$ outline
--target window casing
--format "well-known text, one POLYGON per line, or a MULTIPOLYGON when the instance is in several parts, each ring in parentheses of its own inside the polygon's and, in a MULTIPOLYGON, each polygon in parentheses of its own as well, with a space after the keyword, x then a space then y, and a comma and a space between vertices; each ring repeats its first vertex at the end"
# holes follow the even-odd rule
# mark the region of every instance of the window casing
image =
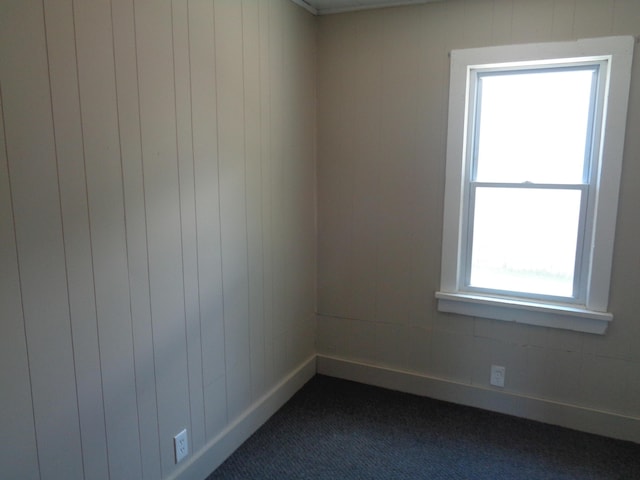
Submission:
POLYGON ((618 192, 634 38, 630 37, 610 37, 569 42, 469 49, 452 51, 441 286, 436 295, 441 311, 603 334, 613 317, 607 310, 618 192), (553 111, 544 121, 534 115, 553 111), (555 141, 538 141, 548 137, 555 141))

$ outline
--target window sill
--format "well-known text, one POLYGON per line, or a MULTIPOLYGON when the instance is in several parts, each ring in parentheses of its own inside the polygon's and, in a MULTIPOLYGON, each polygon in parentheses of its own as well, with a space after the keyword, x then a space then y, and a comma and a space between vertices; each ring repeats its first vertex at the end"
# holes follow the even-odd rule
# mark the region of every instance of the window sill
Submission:
POLYGON ((613 318, 611 313, 593 311, 579 306, 535 302, 508 298, 494 297, 463 293, 436 292, 439 311, 526 324, 556 328, 603 335, 613 318))

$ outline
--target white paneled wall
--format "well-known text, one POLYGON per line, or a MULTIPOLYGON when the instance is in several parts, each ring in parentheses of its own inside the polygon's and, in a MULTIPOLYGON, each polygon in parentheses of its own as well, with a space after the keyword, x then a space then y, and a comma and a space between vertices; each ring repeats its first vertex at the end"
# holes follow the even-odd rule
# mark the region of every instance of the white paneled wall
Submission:
POLYGON ((640 5, 637 0, 460 0, 315 18, 288 0, 6 0, 0 2, 0 427, 0 477, 10 479, 156 479, 206 475, 268 413, 293 390, 286 385, 317 352, 329 361, 401 373, 466 390, 489 392, 489 365, 507 366, 505 393, 520 399, 543 399, 614 414, 606 419, 640 420, 640 303, 639 192, 640 163, 640 86, 640 47, 635 52, 611 295, 614 322, 604 337, 437 313, 433 295, 439 283, 448 88, 448 51, 457 48, 621 34, 640 35, 640 5), (194 465, 174 465, 172 437, 187 427, 194 465), (316 319, 316 253, 318 310, 316 319))
POLYGON ((315 21, 310 14, 287 0, 8 0, 0 4, 0 423, 1 427, 0 477, 8 479, 157 479, 175 476, 172 436, 187 427, 193 455, 211 448, 211 441, 313 354, 315 319, 315 21))
POLYGON ((318 194, 319 198, 318 277, 318 354, 355 365, 366 364, 373 372, 389 369, 467 386, 470 392, 488 390, 491 364, 506 365, 506 386, 500 392, 558 402, 617 414, 640 421, 640 298, 637 289, 640 284, 640 217, 637 212, 640 196, 636 183, 640 175, 640 139, 634 132, 640 131, 640 48, 635 48, 610 306, 616 318, 605 336, 598 336, 439 313, 433 294, 439 288, 449 69, 448 52, 453 49, 517 43, 568 40, 585 37, 640 34, 640 2, 633 0, 544 0, 452 0, 425 5, 319 17, 318 86, 318 194))

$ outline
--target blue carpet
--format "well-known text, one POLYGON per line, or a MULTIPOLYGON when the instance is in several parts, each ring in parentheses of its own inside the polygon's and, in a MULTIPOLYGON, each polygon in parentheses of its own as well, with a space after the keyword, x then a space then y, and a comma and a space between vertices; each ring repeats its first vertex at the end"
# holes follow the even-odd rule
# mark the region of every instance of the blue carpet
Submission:
POLYGON ((223 479, 332 479, 443 479, 485 479, 640 480, 640 445, 476 409, 318 375, 309 382, 278 412, 214 472, 206 480, 223 479))

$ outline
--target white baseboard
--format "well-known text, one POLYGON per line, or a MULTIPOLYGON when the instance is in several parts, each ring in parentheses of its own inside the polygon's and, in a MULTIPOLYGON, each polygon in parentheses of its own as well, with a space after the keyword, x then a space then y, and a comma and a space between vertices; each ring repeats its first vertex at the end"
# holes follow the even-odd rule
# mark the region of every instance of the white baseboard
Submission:
POLYGON ((410 372, 361 363, 346 359, 321 355, 317 355, 317 372, 321 374, 455 403, 484 409, 600 435, 640 443, 640 418, 634 417, 523 395, 460 383, 410 372))
POLYGON ((596 434, 640 443, 640 418, 627 416, 548 400, 475 386, 405 371, 397 370, 324 355, 313 355, 303 362, 273 388, 257 401, 200 450, 192 455, 184 465, 170 476, 168 480, 203 480, 214 470, 279 409, 316 373, 418 395, 516 416, 596 434))
POLYGON ((309 380, 316 374, 316 355, 312 355, 295 369, 273 388, 254 403, 220 433, 197 452, 178 470, 168 477, 171 480, 181 480, 204 479, 226 459, 279 409, 309 380))

